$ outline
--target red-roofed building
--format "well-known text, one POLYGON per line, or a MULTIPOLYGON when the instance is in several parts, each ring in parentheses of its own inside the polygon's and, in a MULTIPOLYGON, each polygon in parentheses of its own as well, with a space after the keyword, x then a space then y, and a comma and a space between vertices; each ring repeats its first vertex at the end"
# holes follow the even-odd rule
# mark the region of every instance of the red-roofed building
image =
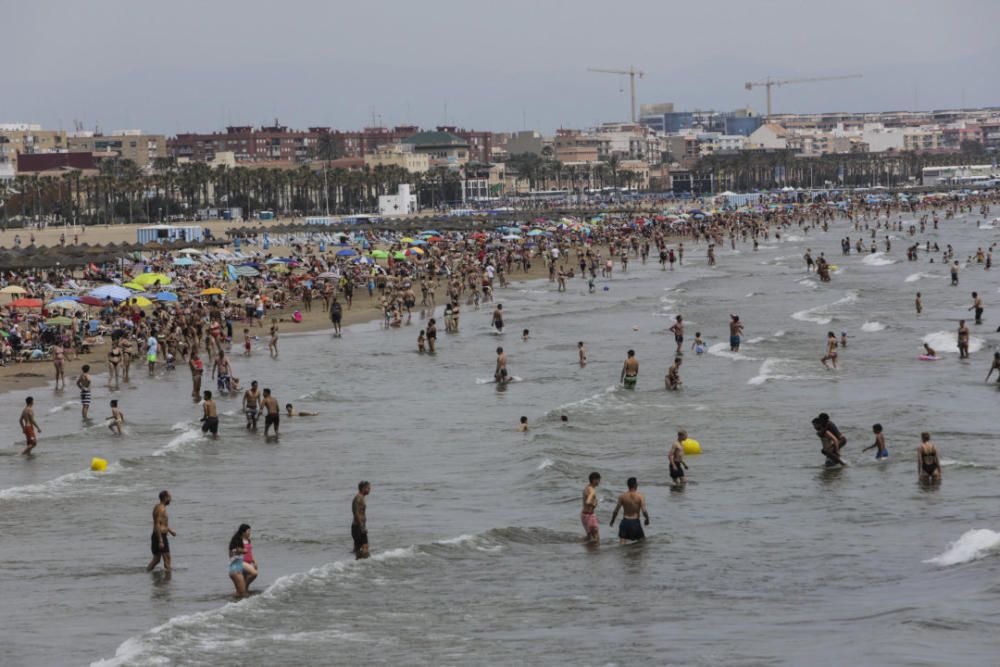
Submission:
POLYGON ((64 152, 60 153, 49 153, 19 154, 17 161, 17 174, 39 174, 56 170, 65 170, 72 169, 84 171, 97 170, 98 166, 93 153, 89 152, 64 152))

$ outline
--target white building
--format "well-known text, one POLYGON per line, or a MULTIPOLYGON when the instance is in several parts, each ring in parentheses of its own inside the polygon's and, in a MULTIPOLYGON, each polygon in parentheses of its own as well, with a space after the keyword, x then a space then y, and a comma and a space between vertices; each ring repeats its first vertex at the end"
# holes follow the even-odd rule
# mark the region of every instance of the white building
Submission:
POLYGON ((789 135, 786 129, 778 124, 768 123, 761 126, 747 137, 746 148, 757 150, 781 150, 786 149, 788 144, 787 140, 789 135))
POLYGON ((904 147, 903 131, 899 128, 887 128, 881 123, 865 123, 862 128, 861 133, 862 141, 868 145, 868 152, 875 153, 885 152, 890 150, 901 151, 904 147))
POLYGON ((381 195, 379 198, 379 214, 386 217, 391 216, 409 215, 418 211, 416 195, 410 195, 410 184, 399 184, 397 194, 393 195, 381 195))

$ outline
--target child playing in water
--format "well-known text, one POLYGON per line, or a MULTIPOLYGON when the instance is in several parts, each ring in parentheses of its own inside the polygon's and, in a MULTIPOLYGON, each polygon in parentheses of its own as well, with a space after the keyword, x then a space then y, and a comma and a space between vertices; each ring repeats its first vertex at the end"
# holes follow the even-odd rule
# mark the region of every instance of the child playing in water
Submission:
POLYGON ((417 341, 418 349, 418 353, 424 353, 426 344, 426 337, 425 330, 420 330, 417 341))
POLYGON ((110 400, 111 416, 108 426, 111 431, 117 435, 122 436, 122 427, 124 420, 123 414, 118 406, 118 400, 110 400))
POLYGON ((889 453, 888 453, 884 438, 882 425, 877 423, 873 425, 872 429, 875 436, 875 440, 873 444, 865 448, 865 451, 869 449, 876 449, 876 460, 880 460, 888 458, 889 453))
POLYGON ((701 332, 696 332, 694 341, 692 347, 696 354, 700 355, 705 353, 706 349, 706 345, 704 341, 701 336, 702 336, 701 332))

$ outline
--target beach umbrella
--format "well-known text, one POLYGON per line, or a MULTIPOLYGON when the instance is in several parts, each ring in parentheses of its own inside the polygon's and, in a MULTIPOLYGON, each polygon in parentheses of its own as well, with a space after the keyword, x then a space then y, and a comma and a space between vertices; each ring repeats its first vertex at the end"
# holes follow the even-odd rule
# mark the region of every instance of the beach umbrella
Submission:
POLYGON ((47 304, 47 308, 51 310, 60 310, 81 311, 86 309, 86 306, 73 300, 60 300, 56 301, 53 301, 47 304))
POLYGON ((406 255, 402 252, 398 251, 393 254, 393 258, 397 260, 406 260, 406 255))
POLYGON ((359 256, 352 260, 355 264, 373 264, 374 260, 368 257, 359 256))
POLYGON ((148 298, 144 296, 133 296, 128 299, 128 304, 137 306, 141 308, 148 307, 152 305, 152 301, 148 298))
POLYGON ((286 258, 273 258, 266 261, 265 264, 269 265, 282 264, 286 264, 292 261, 286 258))
POLYGON ((421 248, 417 247, 411 247, 404 252, 404 256, 419 256, 425 253, 421 248))
POLYGON ((203 296, 224 295, 225 293, 221 288, 213 287, 202 290, 201 295, 203 296))
POLYGON ((412 246, 418 246, 427 245, 427 242, 423 240, 414 240, 410 242, 411 247, 412 246))
POLYGON ((197 249, 193 248, 185 248, 178 251, 179 253, 189 255, 200 255, 204 253, 197 249))
POLYGON ((11 301, 9 305, 16 308, 41 308, 43 304, 42 300, 31 298, 26 298, 22 297, 11 301))
POLYGON ((173 260, 173 265, 178 266, 190 266, 195 264, 194 260, 189 257, 182 257, 173 260))
POLYGON ((124 283, 123 286, 131 290, 140 291, 144 290, 144 286, 137 283, 133 281, 129 281, 131 282, 124 283))
POLYGON ((20 286, 16 285, 11 285, 0 289, 0 294, 21 294, 28 293, 26 289, 20 286))
POLYGON ((404 237, 400 239, 401 244, 402 243, 411 243, 415 240, 414 239, 410 237, 404 237))
POLYGON ((131 296, 131 292, 126 287, 110 284, 97 287, 89 292, 89 295, 101 299, 110 298, 115 301, 120 301, 126 299, 131 296))
POLYGON ((337 256, 346 257, 354 256, 358 253, 351 248, 346 248, 341 250, 336 253, 337 256))
POLYGON ((161 273, 143 273, 133 279, 133 282, 145 286, 155 284, 168 285, 172 282, 170 277, 161 273))
POLYGON ((51 326, 70 326, 73 324, 73 320, 71 318, 63 316, 57 316, 49 319, 45 321, 45 324, 51 326))
POLYGON ((424 230, 419 233, 420 236, 441 236, 441 232, 437 230, 432 229, 430 230, 424 230))
POLYGON ((284 273, 289 271, 288 265, 284 264, 277 264, 269 267, 269 270, 274 273, 284 273))
POLYGON ((79 299, 79 303, 81 303, 90 306, 99 306, 103 305, 104 301, 100 298, 92 295, 87 295, 79 299))
POLYGON ((371 252, 371 257, 378 259, 385 259, 389 257, 388 251, 382 250, 375 250, 371 252))
POLYGON ((533 229, 527 233, 528 236, 537 237, 545 234, 546 233, 542 230, 538 229, 533 229))
POLYGON ((159 292, 155 298, 159 301, 170 302, 174 302, 178 301, 178 297, 176 294, 168 292, 159 292))
POLYGON ((516 241, 521 240, 521 237, 515 234, 509 234, 502 237, 501 236, 502 240, 512 241, 516 241))
POLYGON ((426 238, 427 241, 431 243, 435 243, 440 242, 445 240, 443 237, 439 236, 431 236, 426 238))
POLYGON ((328 271, 321 273, 316 277, 323 279, 335 279, 340 277, 338 273, 328 271))

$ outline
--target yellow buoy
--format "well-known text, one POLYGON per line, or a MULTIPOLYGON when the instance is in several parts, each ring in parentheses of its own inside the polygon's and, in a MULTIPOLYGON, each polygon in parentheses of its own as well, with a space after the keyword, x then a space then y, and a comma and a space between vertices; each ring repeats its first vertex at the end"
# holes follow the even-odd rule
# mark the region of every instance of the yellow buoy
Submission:
POLYGON ((98 457, 93 457, 91 463, 91 470, 94 471, 102 472, 106 470, 108 465, 107 461, 103 459, 98 457))
POLYGON ((836 265, 828 265, 828 267, 830 270, 834 270, 834 271, 838 269, 838 266, 836 265))
POLYGON ((700 455, 702 452, 701 447, 699 442, 690 438, 686 438, 681 444, 685 455, 700 455))

